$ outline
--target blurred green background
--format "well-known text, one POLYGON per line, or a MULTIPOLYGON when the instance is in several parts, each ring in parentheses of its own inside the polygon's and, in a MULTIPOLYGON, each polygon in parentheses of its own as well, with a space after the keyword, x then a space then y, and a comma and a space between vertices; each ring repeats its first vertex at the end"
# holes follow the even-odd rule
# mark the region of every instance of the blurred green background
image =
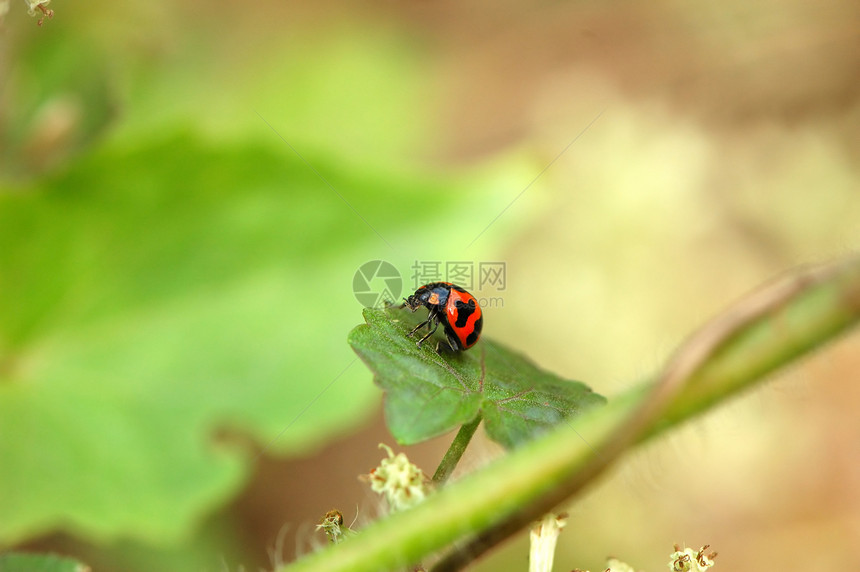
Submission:
MULTIPOLYGON (((788 267, 856 252, 860 237, 860 6, 855 2, 580 2, 158 3, 55 3, 55 17, 39 27, 15 1, 0 27, 0 548, 51 550, 79 557, 98 570, 227 570, 270 568, 325 541, 313 526, 333 506, 359 525, 377 516, 380 506, 356 477, 378 464, 380 440, 393 444, 381 416, 381 395, 344 340, 362 316, 352 290, 354 272, 367 260, 393 262, 411 288, 414 261, 503 261, 507 280, 502 303, 486 310, 485 332, 565 377, 580 379, 610 398, 655 370, 686 333, 752 287, 788 267)), ((555 568, 599 568, 610 553, 644 570, 664 569, 672 543, 711 544, 726 571, 860 569, 860 338, 855 334, 760 390, 637 452, 570 507, 555 568)), ((524 534, 475 566, 476 570, 525 570, 528 543, 524 534)), ((452 436, 405 450, 431 473, 452 436)), ((463 470, 475 469, 501 452, 478 437, 463 462, 463 470)))

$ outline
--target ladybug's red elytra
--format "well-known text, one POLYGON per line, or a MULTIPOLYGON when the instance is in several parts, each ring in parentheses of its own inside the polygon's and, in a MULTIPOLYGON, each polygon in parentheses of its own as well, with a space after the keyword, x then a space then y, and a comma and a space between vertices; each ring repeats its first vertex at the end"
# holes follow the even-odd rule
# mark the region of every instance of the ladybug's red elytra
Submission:
POLYGON ((461 351, 472 347, 479 339, 483 324, 482 311, 475 297, 461 287, 448 282, 434 282, 422 286, 406 299, 402 307, 409 307, 413 313, 422 305, 429 309, 428 318, 406 335, 411 336, 426 325, 430 331, 416 343, 418 347, 435 333, 440 323, 443 325, 448 344, 453 351, 461 351))

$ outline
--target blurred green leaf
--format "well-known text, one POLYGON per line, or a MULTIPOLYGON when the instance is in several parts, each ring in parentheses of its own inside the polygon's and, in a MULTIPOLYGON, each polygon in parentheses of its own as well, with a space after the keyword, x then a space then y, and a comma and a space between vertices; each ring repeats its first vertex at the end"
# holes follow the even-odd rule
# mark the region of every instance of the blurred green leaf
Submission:
MULTIPOLYGON (((249 458, 229 440, 235 433, 252 436, 266 451, 297 452, 314 447, 368 416, 378 397, 341 342, 358 305, 351 290, 353 272, 372 252, 391 253, 369 224, 395 239, 399 228, 437 215, 422 209, 403 217, 398 199, 405 182, 390 176, 334 168, 327 159, 308 157, 333 186, 362 206, 367 222, 358 217, 334 191, 274 136, 270 145, 254 143, 209 145, 192 134, 182 133, 127 147, 111 143, 42 185, 0 191, 0 459, 0 540, 12 542, 61 526, 89 537, 110 538, 122 534, 146 540, 175 539, 237 490, 247 475, 249 458)), ((458 192, 435 183, 410 183, 418 193, 458 192)))
POLYGON ((605 403, 605 398, 595 393, 583 383, 566 380, 538 368, 528 359, 485 337, 469 351, 438 355, 429 342, 418 349, 413 339, 405 337, 415 320, 409 311, 393 309, 387 311, 368 309, 363 312, 367 324, 356 327, 349 335, 349 343, 374 373, 376 383, 386 392, 385 411, 389 429, 400 444, 412 444, 451 430, 474 419, 481 412, 490 438, 506 447, 511 448, 533 438, 566 419, 576 416, 588 408, 605 403))
POLYGON ((351 290, 354 271, 367 260, 386 259, 402 270, 418 258, 443 259, 480 231, 473 214, 510 179, 528 181, 535 167, 530 160, 508 159, 456 183, 413 166, 426 160, 434 82, 417 66, 421 44, 374 19, 375 34, 347 19, 333 31, 270 36, 263 42, 257 25, 225 37, 219 26, 187 28, 171 6, 147 5, 110 6, 110 25, 104 25, 102 5, 63 14, 68 25, 47 36, 33 31, 19 38, 18 64, 9 70, 0 120, 8 129, 0 138, 0 463, 0 542, 17 542, 59 528, 95 540, 175 541, 240 488, 254 458, 236 443, 255 442, 255 451, 295 454, 321 445, 367 417, 379 395, 342 340, 359 306, 351 290), (427 239, 441 219, 456 229, 427 239), (459 203, 457 210, 425 206, 428 196, 442 204, 459 203))
POLYGON ((119 102, 112 88, 109 73, 109 59, 88 43, 76 41, 69 29, 63 29, 13 44, 17 65, 2 68, 2 104, 0 111, 0 179, 25 179, 38 173, 47 172, 62 162, 70 159, 96 141, 115 118, 119 102))
POLYGON ((89 567, 70 558, 41 554, 13 553, 9 553, 0 555, 0 572, 86 572, 90 570, 89 567))

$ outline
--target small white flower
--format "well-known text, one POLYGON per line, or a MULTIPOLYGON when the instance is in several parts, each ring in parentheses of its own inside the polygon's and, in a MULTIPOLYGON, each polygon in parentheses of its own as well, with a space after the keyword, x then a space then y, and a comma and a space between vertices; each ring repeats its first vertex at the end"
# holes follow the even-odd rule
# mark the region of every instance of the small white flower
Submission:
POLYGON ((43 13, 45 9, 43 7, 48 5, 51 0, 24 0, 28 7, 28 15, 34 16, 37 9, 43 13))
POLYGON ((566 525, 567 514, 557 515, 549 514, 530 530, 530 549, 529 572, 551 572, 553 564, 556 545, 561 530, 566 525))
POLYGON ((41 13, 38 23, 40 27, 46 17, 49 19, 53 17, 54 11, 46 8, 51 0, 24 0, 28 7, 28 14, 31 16, 35 16, 37 11, 41 13))
POLYGON ((420 469, 409 461, 405 454, 401 453, 395 455, 390 447, 380 443, 379 447, 387 451, 388 457, 382 460, 379 466, 371 471, 369 477, 372 490, 384 495, 393 512, 412 507, 424 500, 430 491, 430 485, 427 478, 420 469))
POLYGON ((351 532, 349 528, 343 528, 343 514, 339 511, 334 509, 327 512, 320 523, 316 526, 316 530, 323 530, 328 537, 330 542, 336 544, 345 538, 347 531, 351 532))
POLYGON ((690 548, 681 550, 679 546, 675 544, 675 552, 670 556, 669 569, 673 572, 703 572, 714 565, 714 559, 717 555, 716 551, 706 555, 709 545, 704 545, 697 553, 690 548))

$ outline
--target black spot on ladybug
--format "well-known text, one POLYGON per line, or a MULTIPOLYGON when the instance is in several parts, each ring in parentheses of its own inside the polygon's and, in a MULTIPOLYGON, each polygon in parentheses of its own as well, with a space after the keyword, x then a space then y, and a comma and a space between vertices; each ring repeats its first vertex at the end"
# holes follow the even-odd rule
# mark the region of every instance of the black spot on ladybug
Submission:
POLYGON ((456 301, 455 305, 458 311, 457 319, 454 325, 459 328, 465 327, 470 316, 475 312, 476 304, 474 299, 472 297, 467 304, 460 300, 456 301))
POLYGON ((482 315, 475 323, 472 331, 467 337, 466 342, 468 346, 472 345, 477 341, 482 329, 483 319, 482 315))

